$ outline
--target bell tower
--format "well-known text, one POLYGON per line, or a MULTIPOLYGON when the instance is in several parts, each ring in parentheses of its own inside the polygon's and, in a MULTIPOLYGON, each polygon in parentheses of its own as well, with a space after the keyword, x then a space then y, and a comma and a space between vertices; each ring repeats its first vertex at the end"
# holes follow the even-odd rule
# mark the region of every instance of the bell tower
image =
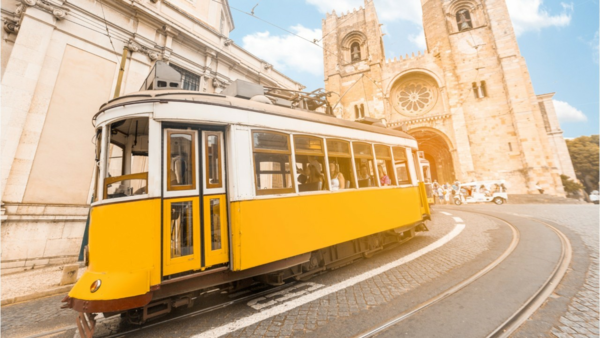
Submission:
POLYGON ((322 23, 324 54, 324 66, 325 88, 335 93, 330 98, 331 105, 335 107, 334 112, 337 116, 352 120, 359 120, 367 118, 384 118, 384 106, 380 103, 382 94, 381 86, 382 68, 385 58, 380 25, 372 0, 364 0, 364 6, 338 16, 334 11, 326 16, 322 23))
POLYGON ((468 143, 473 163, 472 171, 473 179, 483 179, 499 172, 514 184, 526 187, 531 193, 537 184, 551 188, 549 194, 562 194, 562 185, 544 123, 544 119, 535 94, 525 61, 521 55, 505 0, 422 0, 423 22, 428 51, 436 56, 438 65, 443 69, 444 80, 448 89, 448 109, 452 116, 458 152, 466 147, 460 147, 461 138, 468 143))

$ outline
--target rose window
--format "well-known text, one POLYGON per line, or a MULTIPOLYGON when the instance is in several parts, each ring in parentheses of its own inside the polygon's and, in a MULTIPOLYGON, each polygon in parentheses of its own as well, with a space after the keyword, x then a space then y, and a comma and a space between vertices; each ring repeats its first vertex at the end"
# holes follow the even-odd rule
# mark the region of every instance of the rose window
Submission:
POLYGON ((393 104, 400 113, 411 116, 419 115, 427 113, 435 104, 437 100, 437 89, 427 81, 419 79, 410 79, 412 80, 405 81, 396 86, 393 95, 392 93, 393 104))

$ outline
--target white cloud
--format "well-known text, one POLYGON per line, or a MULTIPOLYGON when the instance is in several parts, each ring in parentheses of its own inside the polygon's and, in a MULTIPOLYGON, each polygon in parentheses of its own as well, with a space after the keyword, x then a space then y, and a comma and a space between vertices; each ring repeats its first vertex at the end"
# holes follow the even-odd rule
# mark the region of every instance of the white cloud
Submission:
MULTIPOLYGON (((277 69, 281 71, 286 70, 294 70, 309 73, 313 75, 323 75, 323 51, 320 47, 313 45, 308 41, 304 41, 293 35, 278 36, 274 36, 268 31, 248 35, 243 38, 243 47, 252 53, 270 63, 277 69)), ((311 41, 322 38, 322 33, 320 29, 316 29, 312 30, 301 25, 291 26, 290 30, 296 34, 311 41)))
POLYGON ((422 29, 419 34, 412 34, 408 36, 408 39, 414 44, 421 50, 423 50, 427 49, 426 41, 424 32, 422 29))
POLYGON ((553 26, 560 27, 568 26, 570 24, 574 8, 572 4, 561 3, 562 11, 560 14, 552 15, 543 7, 543 0, 506 0, 516 34, 518 36, 527 31, 538 31, 544 28, 553 26))
POLYGON ((587 122, 587 116, 582 112, 568 103, 563 101, 553 100, 557 116, 560 122, 587 122))

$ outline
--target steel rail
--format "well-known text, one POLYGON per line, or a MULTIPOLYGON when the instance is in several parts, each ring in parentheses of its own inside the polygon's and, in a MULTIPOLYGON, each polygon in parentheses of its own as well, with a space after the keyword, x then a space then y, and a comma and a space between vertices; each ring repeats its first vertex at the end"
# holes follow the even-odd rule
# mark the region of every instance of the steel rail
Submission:
POLYGON ((503 262, 515 249, 520 240, 520 233, 513 225, 506 221, 499 218, 496 218, 510 227, 513 235, 511 242, 505 251, 491 263, 475 274, 451 288, 411 309, 406 311, 378 326, 355 336, 357 338, 362 338, 371 337, 378 334, 421 311, 445 299, 461 290, 486 274, 503 262))
MULTIPOLYGON (((565 275, 572 258, 572 248, 570 242, 566 236, 554 226, 540 219, 522 216, 517 216, 519 217, 543 224, 555 232, 561 243, 561 254, 557 263, 549 277, 535 293, 514 313, 504 322, 490 333, 486 338, 504 338, 508 337, 513 333, 536 312, 552 293, 565 275)), ((509 256, 516 247, 518 240, 514 235, 516 233, 518 237, 518 231, 512 224, 501 217, 487 213, 469 210, 464 210, 464 212, 483 215, 494 218, 510 226, 513 231, 513 239, 507 250, 493 262, 485 268, 469 278, 439 295, 399 315, 375 328, 356 336, 361 338, 366 337, 371 337, 410 317, 420 311, 428 307, 437 303, 467 286, 487 273, 497 266, 509 256)))
POLYGON ((514 314, 488 336, 486 338, 503 338, 508 337, 513 333, 535 313, 551 295, 565 275, 572 259, 572 247, 568 238, 560 231, 552 225, 539 219, 522 216, 519 216, 545 225, 555 232, 561 241, 562 247, 561 257, 558 263, 552 273, 546 281, 534 295, 526 301, 522 307, 517 310, 514 314))
MULTIPOLYGON (((276 292, 295 284, 298 282, 293 281, 283 285, 270 288, 266 290, 228 301, 215 305, 178 316, 164 320, 158 320, 149 324, 140 326, 124 331, 101 336, 97 338, 109 338, 120 337, 130 333, 142 331, 148 328, 183 319, 192 317, 203 314, 208 313, 256 298, 276 292)), ((31 336, 27 336, 26 338, 37 338, 51 336, 69 331, 69 330, 78 329, 76 325, 69 326, 54 330, 42 332, 31 336)), ((97 322, 96 326, 104 322, 102 319, 97 322)), ((110 317, 105 319, 110 319, 110 317)))

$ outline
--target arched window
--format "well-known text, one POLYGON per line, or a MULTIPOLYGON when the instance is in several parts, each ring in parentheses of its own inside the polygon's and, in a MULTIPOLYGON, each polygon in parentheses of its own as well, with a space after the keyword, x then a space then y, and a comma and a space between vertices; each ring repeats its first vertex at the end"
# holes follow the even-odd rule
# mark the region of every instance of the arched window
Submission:
POLYGON ((362 59, 361 54, 360 44, 357 42, 355 42, 351 44, 350 53, 351 51, 351 60, 352 62, 359 61, 362 59))
POLYGON ((469 30, 467 29, 472 29, 473 27, 471 16, 469 11, 465 9, 461 9, 463 10, 459 10, 456 14, 456 17, 458 29, 460 31, 469 30))

